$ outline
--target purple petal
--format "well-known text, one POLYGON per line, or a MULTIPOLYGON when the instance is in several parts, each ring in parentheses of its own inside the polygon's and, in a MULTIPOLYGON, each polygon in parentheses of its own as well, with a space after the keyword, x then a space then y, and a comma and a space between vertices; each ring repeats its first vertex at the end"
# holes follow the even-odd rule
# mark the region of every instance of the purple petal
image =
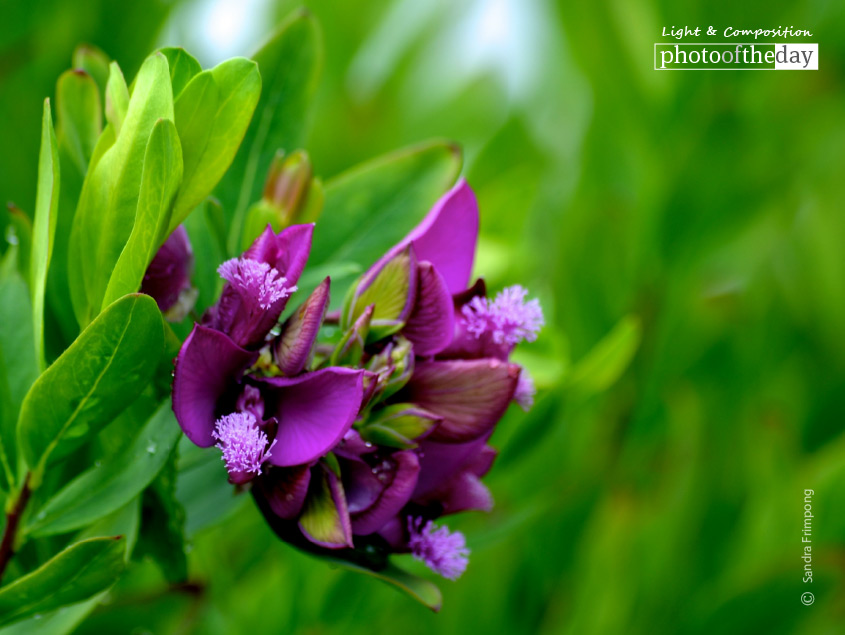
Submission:
POLYGON ((431 493, 427 496, 420 499, 414 499, 416 503, 423 504, 437 503, 440 507, 442 515, 472 510, 490 511, 493 506, 493 499, 488 488, 483 484, 477 476, 468 471, 458 473, 445 487, 431 493))
POLYGON ((346 547, 353 547, 351 526, 345 497, 342 485, 333 471, 322 464, 318 464, 299 522, 299 526, 304 536, 314 544, 331 549, 338 549, 346 547))
MULTIPOLYGON (((187 233, 181 224, 172 233, 162 245, 148 267, 143 279, 140 292, 149 295, 155 299, 161 312, 166 312, 178 302, 182 294, 191 289, 190 278, 194 259, 187 233)), ((185 313, 193 307, 187 306, 185 313)))
POLYGON ((376 478, 382 482, 382 488, 376 499, 364 509, 357 511, 350 510, 353 533, 360 535, 365 535, 378 531, 407 504, 415 488, 420 467, 417 455, 412 451, 399 451, 391 455, 390 459, 384 460, 391 465, 376 466, 376 478))
POLYGON ((430 261, 443 277, 451 293, 458 293, 466 288, 471 275, 479 227, 479 216, 476 196, 463 178, 439 200, 425 218, 409 235, 402 243, 413 242, 419 261, 430 261))
POLYGON ((311 472, 310 466, 304 465, 287 468, 272 467, 265 476, 257 480, 255 486, 259 494, 264 497, 273 513, 284 519, 294 519, 302 509, 309 487, 311 472))
POLYGON ((272 464, 280 466, 292 466, 311 462, 325 454, 341 440, 356 418, 363 396, 362 370, 331 367, 292 378, 275 377, 259 380, 269 389, 264 391, 267 410, 277 418, 279 425, 275 443, 269 459, 272 464), (271 394, 275 402, 271 405, 271 394))
POLYGON ((413 499, 423 499, 432 492, 441 488, 454 478, 457 474, 466 469, 468 465, 475 461, 477 456, 486 445, 488 434, 478 439, 467 443, 439 443, 427 439, 420 443, 421 454, 420 463, 421 469, 416 488, 413 495, 413 499))
POLYGON ((325 316, 329 301, 329 291, 330 279, 326 278, 314 291, 304 303, 290 316, 282 327, 282 331, 274 346, 274 353, 275 359, 282 373, 288 376, 299 374, 305 367, 311 355, 316 338, 325 316))
POLYGON ((196 325, 182 346, 176 360, 172 393, 173 410, 182 429, 191 441, 201 447, 209 447, 215 444, 212 434, 218 414, 217 405, 221 398, 234 387, 243 371, 256 361, 258 354, 242 349, 223 333, 200 325, 196 325))
POLYGON ((403 401, 410 401, 443 418, 443 422, 427 437, 433 441, 458 443, 475 439, 491 430, 504 413, 514 393, 519 375, 519 366, 495 359, 434 361, 417 363, 414 374, 402 393, 403 401))
POLYGON ((428 262, 420 262, 418 269, 418 284, 417 299, 411 316, 402 330, 402 334, 413 343, 415 354, 419 356, 433 356, 448 346, 453 338, 454 330, 454 306, 449 290, 441 274, 428 262))

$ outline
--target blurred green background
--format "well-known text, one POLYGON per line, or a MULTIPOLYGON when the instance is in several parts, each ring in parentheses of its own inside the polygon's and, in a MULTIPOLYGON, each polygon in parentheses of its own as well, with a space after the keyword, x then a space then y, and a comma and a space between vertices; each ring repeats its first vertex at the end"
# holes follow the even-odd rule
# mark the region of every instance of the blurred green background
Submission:
POLYGON ((94 43, 119 62, 128 79, 155 45, 185 45, 206 67, 234 54, 250 54, 289 10, 305 3, 322 25, 325 54, 323 71, 305 146, 323 178, 389 150, 437 136, 454 140, 465 149, 465 174, 479 196, 483 225, 478 267, 494 290, 519 281, 542 299, 548 326, 520 358, 535 375, 541 393, 531 414, 510 411, 493 438, 501 456, 487 480, 497 502, 495 511, 449 522, 466 533, 473 559, 459 582, 443 582, 444 607, 438 616, 372 579, 330 568, 277 542, 247 498, 227 520, 191 538, 191 584, 170 589, 152 563, 137 563, 77 633, 235 633, 840 633, 845 615, 845 434, 845 178, 845 4, 819 0, 800 2, 690 3, 682 9, 666 0, 571 3, 531 0, 234 1, 0 0, 0 196, 30 213, 34 200, 41 105, 79 42, 94 43), (822 57, 818 72, 653 72, 651 48, 665 25, 752 28, 791 25, 813 31, 822 57), (803 489, 814 489, 814 583, 802 584, 803 489), (817 600, 808 608, 798 598, 809 589, 817 600))

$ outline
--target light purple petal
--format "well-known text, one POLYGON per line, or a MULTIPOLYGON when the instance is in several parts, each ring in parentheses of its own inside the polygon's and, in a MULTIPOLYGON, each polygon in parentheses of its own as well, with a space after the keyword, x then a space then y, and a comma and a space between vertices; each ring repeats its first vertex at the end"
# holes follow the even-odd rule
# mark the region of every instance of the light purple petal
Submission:
POLYGON ((415 488, 420 467, 418 457, 414 451, 400 451, 392 454, 389 459, 390 466, 381 466, 383 470, 379 471, 379 465, 375 468, 377 472, 376 477, 385 484, 376 499, 365 509, 358 511, 353 511, 350 505, 350 511, 353 533, 360 535, 366 535, 377 531, 383 527, 391 518, 396 516, 409 500, 415 488))
POLYGON ((191 441, 202 448, 214 445, 215 441, 212 435, 218 415, 227 413, 217 413, 217 405, 221 398, 234 387, 242 372, 257 360, 258 354, 242 349, 223 333, 197 324, 182 346, 176 360, 172 393, 173 410, 182 429, 191 441))
POLYGON ((458 443, 475 439, 491 430, 504 413, 514 393, 519 376, 520 366, 495 359, 453 360, 421 362, 417 363, 413 377, 401 394, 404 401, 414 402, 444 419, 428 438, 433 441, 458 443))
POLYGON ((479 226, 479 217, 477 201, 474 193, 465 180, 461 179, 456 185, 439 200, 425 218, 409 235, 402 243, 413 242, 419 261, 430 261, 443 277, 451 293, 457 293, 466 289, 472 271, 479 226))
POLYGON ((275 416, 279 422, 275 445, 270 455, 270 462, 279 466, 292 466, 311 462, 326 453, 341 440, 356 418, 363 396, 363 370, 331 367, 292 378, 274 377, 260 380, 265 387, 265 402, 267 411, 275 416))
POLYGON ((451 295, 443 277, 430 262, 421 262, 418 267, 418 282, 417 299, 411 315, 401 333, 413 343, 415 354, 419 356, 431 356, 438 353, 450 344, 454 331, 454 308, 451 295))
POLYGON ((300 513, 307 494, 310 481, 311 470, 308 465, 287 468, 271 467, 267 474, 256 481, 255 487, 260 495, 264 497, 273 513, 284 519, 293 519, 300 513))
POLYGON ((274 344, 274 353, 275 359, 282 373, 288 376, 299 374, 305 367, 309 360, 329 303, 329 290, 330 280, 328 276, 314 291, 304 303, 287 319, 282 328, 282 332, 274 344))

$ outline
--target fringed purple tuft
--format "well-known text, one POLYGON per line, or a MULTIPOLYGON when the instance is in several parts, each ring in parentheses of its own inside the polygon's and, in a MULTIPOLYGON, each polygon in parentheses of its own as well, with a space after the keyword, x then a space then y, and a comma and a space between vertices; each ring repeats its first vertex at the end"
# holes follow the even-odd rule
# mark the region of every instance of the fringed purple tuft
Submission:
POLYGON ((277 301, 287 297, 297 290, 297 286, 286 287, 287 278, 279 275, 278 271, 267 263, 247 258, 233 258, 222 263, 217 270, 220 276, 237 288, 253 297, 261 308, 267 310, 277 301))
POLYGON ((268 437, 257 425, 257 420, 253 414, 246 412, 239 412, 227 415, 217 420, 212 436, 219 442, 215 445, 223 452, 223 459, 230 475, 252 474, 256 475, 261 474, 261 466, 267 459, 270 452, 275 444, 275 440, 268 446, 268 437))
POLYGON ((431 520, 423 524, 423 518, 416 518, 408 517, 408 529, 410 534, 409 547, 414 557, 421 561, 438 574, 453 581, 462 575, 468 564, 469 549, 466 548, 464 535, 459 532, 450 532, 446 526, 436 528, 431 520))
POLYGON ((479 339, 484 333, 490 333, 493 341, 498 344, 515 345, 522 341, 534 341, 544 322, 543 313, 537 298, 526 302, 527 290, 519 285, 514 285, 503 290, 492 300, 477 296, 461 309, 467 322, 467 331, 479 339))

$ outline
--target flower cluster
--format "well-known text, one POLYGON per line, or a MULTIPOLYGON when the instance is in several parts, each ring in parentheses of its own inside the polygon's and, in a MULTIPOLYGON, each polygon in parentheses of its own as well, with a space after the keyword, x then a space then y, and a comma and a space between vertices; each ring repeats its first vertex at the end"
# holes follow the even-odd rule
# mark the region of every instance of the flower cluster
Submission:
POLYGON ((391 553, 409 553, 446 578, 457 579, 467 566, 469 552, 463 536, 442 524, 441 517, 466 510, 490 510, 494 500, 481 479, 490 469, 497 453, 487 442, 511 401, 529 409, 534 395, 533 383, 524 369, 508 360, 517 343, 534 340, 544 321, 541 308, 522 287, 512 286, 489 299, 481 279, 470 286, 479 222, 476 198, 463 180, 437 203, 418 227, 365 272, 348 293, 341 310, 327 317, 330 280, 324 280, 280 326, 279 322, 307 261, 313 226, 296 224, 276 235, 269 226, 240 258, 224 262, 218 270, 226 283, 220 299, 194 328, 177 357, 173 387, 173 410, 186 435, 198 446, 220 448, 231 483, 248 485, 261 511, 278 536, 300 548, 379 569, 391 553))

